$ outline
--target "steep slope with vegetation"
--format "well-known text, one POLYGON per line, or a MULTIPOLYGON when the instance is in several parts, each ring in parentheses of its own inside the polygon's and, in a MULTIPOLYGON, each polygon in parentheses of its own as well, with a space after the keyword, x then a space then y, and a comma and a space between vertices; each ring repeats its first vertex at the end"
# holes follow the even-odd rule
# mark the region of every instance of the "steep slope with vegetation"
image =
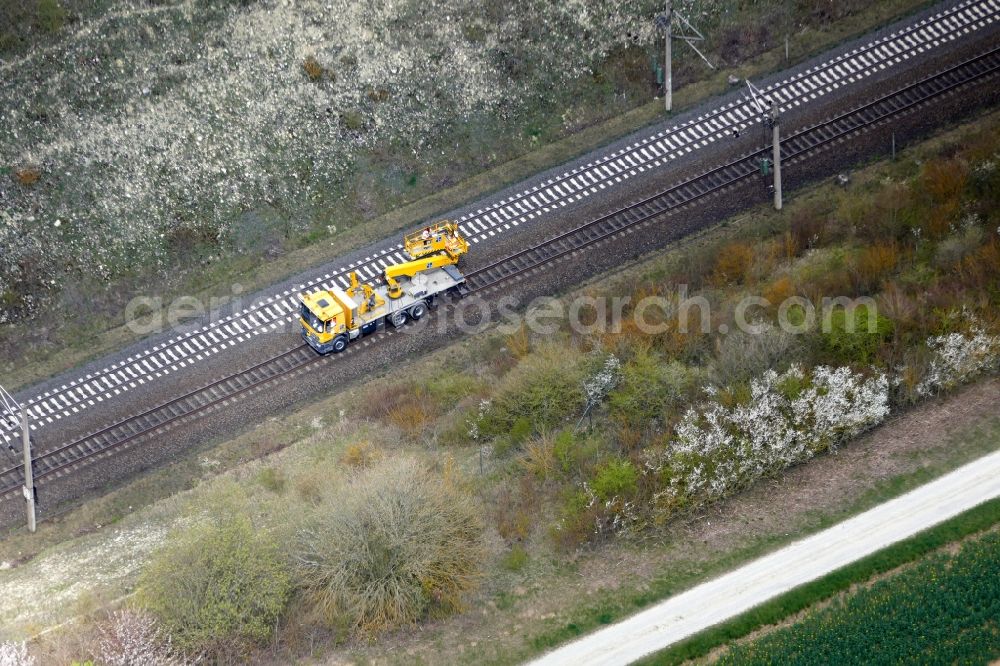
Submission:
MULTIPOLYGON (((0 349, 17 354, 85 341, 120 320, 124 306, 135 294, 172 295, 210 289, 227 296, 237 275, 244 286, 262 262, 309 247, 309 254, 268 274, 272 279, 372 238, 360 231, 377 216, 648 102, 658 89, 653 67, 659 49, 651 19, 661 5, 653 1, 556 3, 532 2, 488 6, 463 0, 356 2, 146 2, 142 0, 3 0, 0 5, 0 105, 11 112, 0 115, 0 247, 0 349)), ((709 35, 708 52, 729 67, 776 46, 790 33, 795 57, 920 5, 920 0, 900 0, 875 8, 853 2, 801 2, 788 11, 784 3, 696 2, 680 3, 709 35)), ((677 50, 675 80, 677 86, 710 76, 693 53, 677 50)), ((491 177, 492 187, 525 175, 500 171, 491 177)), ((430 217, 437 212, 430 205, 416 214, 430 217)), ((639 125, 656 117, 656 112, 633 121, 639 125)), ((609 141, 615 134, 601 134, 590 141, 609 141)))

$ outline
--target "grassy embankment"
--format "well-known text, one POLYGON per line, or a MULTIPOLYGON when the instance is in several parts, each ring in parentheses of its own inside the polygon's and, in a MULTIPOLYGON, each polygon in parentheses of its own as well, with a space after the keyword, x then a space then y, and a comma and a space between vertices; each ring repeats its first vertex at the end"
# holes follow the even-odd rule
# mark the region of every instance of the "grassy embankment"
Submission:
MULTIPOLYGON (((566 86, 544 86, 546 92, 530 107, 516 110, 505 123, 493 117, 468 120, 461 132, 447 133, 423 149, 418 159, 407 146, 391 143, 357 155, 357 170, 335 186, 311 183, 312 187, 333 187, 321 193, 324 207, 292 222, 276 219, 274 229, 263 233, 268 248, 247 247, 248 238, 262 235, 256 231, 231 239, 200 230, 193 247, 185 235, 168 268, 169 280, 129 265, 122 268, 122 276, 48 275, 44 290, 34 295, 41 278, 14 275, 15 289, 3 295, 4 307, 15 309, 30 294, 34 307, 43 302, 59 304, 59 317, 47 317, 44 327, 30 321, 0 330, 0 349, 5 349, 4 383, 11 391, 134 341, 137 337, 123 325, 123 307, 134 294, 161 296, 166 304, 179 295, 192 295, 204 302, 227 302, 236 283, 247 293, 430 218, 607 143, 662 118, 662 103, 651 99, 648 46, 614 52, 592 66, 593 76, 567 80, 566 86), (75 286, 63 293, 57 285, 69 281, 75 286), (332 220, 338 232, 332 237, 328 231, 332 220)), ((728 74, 752 78, 806 58, 928 4, 922 0, 897 0, 881 3, 797 3, 790 12, 783 2, 719 7, 698 24, 707 33, 706 53, 722 67, 711 73, 685 48, 675 53, 675 109, 682 110, 726 90, 728 74), (788 59, 785 55, 784 35, 788 35, 788 59)), ((72 27, 100 17, 97 5, 40 1, 33 3, 2 3, 13 31, 0 39, 3 49, 16 58, 32 44, 57 44, 72 27)), ((227 13, 221 9, 195 27, 180 25, 186 39, 196 40, 227 13)), ((29 200, 32 188, 46 188, 46 179, 25 186, 29 200)), ((51 257, 37 267, 53 268, 51 257)), ((199 226, 208 220, 188 221, 199 226)), ((123 16, 124 25, 135 18, 123 16)))
MULTIPOLYGON (((677 249, 582 290, 588 294, 674 297, 673 286, 682 282, 712 305, 711 333, 684 333, 664 314, 665 330, 646 335, 627 323, 620 331, 574 332, 564 326, 548 337, 521 330, 477 336, 380 379, 253 431, 214 450, 209 460, 202 453, 84 507, 61 522, 45 526, 35 542, 15 535, 2 544, 5 558, 106 519, 141 530, 141 517, 131 510, 172 489, 191 488, 152 507, 162 530, 177 529, 170 541, 198 540, 188 524, 244 515, 269 541, 264 550, 281 552, 294 585, 266 606, 280 608, 276 642, 258 648, 260 620, 230 626, 243 649, 288 657, 339 645, 360 658, 386 656, 363 638, 374 622, 356 603, 358 588, 324 597, 303 565, 302 527, 335 515, 334 528, 357 524, 359 508, 342 503, 342 486, 369 488, 388 463, 414 457, 438 487, 479 507, 455 519, 462 534, 479 533, 482 547, 461 550, 479 564, 478 588, 462 596, 471 611, 443 621, 458 606, 449 590, 469 590, 465 576, 411 590, 401 614, 377 614, 379 630, 398 624, 385 617, 428 622, 420 632, 397 631, 388 642, 429 658, 444 644, 473 662, 518 660, 633 611, 802 534, 816 530, 944 470, 995 449, 1000 425, 988 407, 991 382, 967 391, 963 402, 918 405, 923 414, 969 408, 967 427, 953 431, 954 414, 904 441, 906 416, 848 446, 857 429, 841 419, 852 413, 865 428, 884 418, 879 406, 903 411, 996 367, 998 344, 995 333, 1000 263, 996 113, 904 153, 898 162, 866 167, 846 190, 820 184, 795 199, 780 216, 764 210, 681 243, 677 249), (761 336, 715 334, 721 323, 732 324, 735 304, 747 294, 765 294, 774 306, 790 295, 811 301, 824 295, 871 296, 879 308, 874 327, 849 330, 843 317, 834 316, 832 328, 788 336, 773 328, 761 336), (786 438, 778 458, 761 457, 747 442, 758 424, 739 415, 763 408, 762 394, 773 404, 766 427, 786 438), (725 445, 708 446, 707 414, 724 425, 725 445), (594 382, 604 385, 592 402, 593 423, 576 427, 594 382), (846 400, 831 417, 822 399, 831 394, 846 400), (961 353, 957 365, 942 355, 942 338, 961 353), (806 427, 789 420, 796 409, 805 411, 806 427), (833 380, 819 369, 825 365, 844 369, 833 380), (814 457, 814 461, 782 474, 787 466, 814 457), (229 465, 232 471, 218 478, 213 470, 229 465)), ((166 553, 154 557, 157 570, 183 580, 188 571, 166 553)), ((134 586, 147 549, 117 583, 119 594, 134 586)), ((181 635, 199 635, 176 617, 163 617, 181 635)), ((421 489, 410 508, 439 501, 421 489)), ((31 575, 32 561, 7 576, 31 575)))

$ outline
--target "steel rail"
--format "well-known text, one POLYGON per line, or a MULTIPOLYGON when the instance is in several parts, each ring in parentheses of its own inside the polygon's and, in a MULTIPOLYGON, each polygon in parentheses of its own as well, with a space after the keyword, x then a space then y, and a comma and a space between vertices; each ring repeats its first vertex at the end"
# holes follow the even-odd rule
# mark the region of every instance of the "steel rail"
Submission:
MULTIPOLYGON (((319 358, 304 345, 300 345, 256 364, 238 373, 222 378, 149 409, 109 425, 76 440, 42 452, 34 458, 36 480, 51 475, 90 456, 95 456, 123 445, 139 437, 164 428, 169 425, 250 390, 263 381, 291 372, 319 358), (286 369, 284 373, 269 375, 265 370, 297 355, 302 356, 301 360, 286 369), (199 400, 199 396, 212 395, 213 391, 223 388, 225 384, 239 384, 227 392, 223 390, 220 396, 199 400), (195 402, 195 407, 184 405, 188 402, 195 402), (135 424, 140 424, 137 431, 131 427, 135 424), (98 444, 105 439, 105 445, 98 444)), ((0 496, 15 488, 10 479, 23 477, 23 463, 0 471, 0 496)))
MULTIPOLYGON (((853 51, 845 53, 811 68, 804 70, 793 75, 786 80, 767 87, 764 92, 772 91, 790 86, 816 74, 832 70, 848 61, 869 53, 888 44, 902 41, 904 37, 966 11, 978 3, 974 2, 965 2, 945 10, 935 17, 906 26, 897 32, 869 43, 853 51)), ((639 153, 641 149, 664 138, 680 133, 692 126, 730 112, 735 107, 749 102, 735 100, 730 103, 713 109, 703 115, 662 132, 644 137, 628 149, 604 155, 582 167, 546 181, 545 186, 561 184, 586 172, 605 165, 624 156, 639 153)), ((538 192, 527 190, 505 200, 482 209, 483 213, 521 201, 528 199, 538 192)), ((896 53, 891 57, 898 57, 904 53, 918 52, 925 46, 920 43, 911 45, 907 43, 903 50, 896 53)), ((984 15, 988 17, 1000 14, 1000 10, 993 10, 984 15)), ((849 78, 849 75, 838 75, 835 80, 849 78)), ((477 213, 477 217, 483 216, 477 213)))
MULTIPOLYGON (((596 218, 584 224, 467 273, 461 293, 468 294, 480 292, 508 279, 530 272, 550 262, 647 222, 654 218, 730 187, 736 183, 759 173, 759 158, 769 153, 770 148, 763 148, 676 184, 665 190, 596 218)), ((828 144, 870 127, 889 117, 897 115, 961 86, 980 80, 1000 69, 1000 47, 906 86, 873 101, 803 129, 782 140, 782 160, 791 162, 828 144), (968 75, 957 79, 953 77, 963 74, 968 75)))
MULTIPOLYGON (((35 460, 37 480, 51 477, 160 431, 181 420, 197 417, 223 403, 330 358, 314 355, 306 346, 299 346, 169 401, 52 450, 41 453, 35 460), (206 393, 212 397, 178 414, 171 409, 206 393), (302 358, 270 374, 263 370, 297 354, 302 358), (95 440, 116 432, 123 433, 121 438, 94 445, 95 440), (149 424, 150 417, 169 412, 163 420, 149 424), (213 390, 227 387, 220 395, 212 395, 213 390)), ((617 210, 466 274, 468 288, 465 293, 479 292, 645 223, 668 212, 718 193, 758 172, 758 158, 766 150, 759 150, 681 182, 661 192, 617 210), (476 282, 491 272, 495 273, 486 283, 476 282), (517 261, 532 257, 530 264, 517 265, 517 261)), ((980 81, 1000 71, 1000 51, 998 47, 855 108, 796 132, 783 142, 783 160, 795 161, 833 142, 838 141, 966 85, 980 81)), ((23 477, 23 464, 0 471, 0 497, 17 492, 23 477)), ((392 329, 385 328, 376 339, 392 333, 392 329)))

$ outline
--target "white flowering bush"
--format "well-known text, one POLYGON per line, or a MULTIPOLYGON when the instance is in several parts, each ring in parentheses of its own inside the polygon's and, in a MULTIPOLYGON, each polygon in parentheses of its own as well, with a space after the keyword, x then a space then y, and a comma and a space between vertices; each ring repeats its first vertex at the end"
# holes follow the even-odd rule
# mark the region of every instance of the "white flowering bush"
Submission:
MULTIPOLYGON (((581 487, 586 500, 585 509, 592 518, 593 522, 593 528, 592 537, 624 536, 642 524, 641 515, 634 499, 628 499, 615 495, 610 497, 602 498, 595 492, 589 483, 583 482, 581 487)), ((557 525, 557 530, 562 526, 557 525)))
POLYGON ((620 378, 621 362, 614 354, 610 354, 599 372, 584 382, 583 387, 587 400, 588 408, 596 405, 603 401, 611 389, 616 386, 620 378))
POLYGON ((586 405, 577 427, 581 425, 588 414, 596 407, 603 402, 610 392, 618 383, 621 377, 621 361, 613 354, 609 354, 604 364, 596 374, 583 382, 583 390, 586 397, 586 405))
POLYGON ((467 424, 468 428, 467 432, 470 439, 474 441, 479 440, 480 436, 479 424, 484 420, 489 412, 491 405, 491 401, 483 398, 479 403, 475 415, 467 420, 467 424))
POLYGON ((666 449, 648 455, 645 472, 658 477, 665 485, 654 497, 654 504, 672 508, 717 498, 769 474, 805 460, 822 451, 834 449, 837 445, 882 422, 889 413, 888 379, 883 375, 865 376, 846 368, 815 367, 809 374, 794 366, 781 375, 771 369, 752 382, 749 402, 728 407, 714 401, 700 410, 691 408, 675 428, 675 438, 666 449))
POLYGON ((924 397, 948 390, 965 383, 986 372, 995 371, 1000 364, 1000 337, 986 333, 978 324, 974 324, 968 333, 954 332, 946 335, 934 336, 927 340, 927 345, 933 355, 924 378, 917 386, 917 395, 924 397))
POLYGON ((28 653, 26 644, 22 642, 0 642, 0 666, 34 666, 35 662, 35 658, 28 653))
MULTIPOLYGON (((359 166, 357 160, 376 147, 405 145, 420 160, 429 161, 431 146, 455 145, 444 138, 476 116, 500 125, 559 93, 559 82, 590 76, 592 66, 617 47, 653 39, 652 4, 638 0, 618 3, 584 0, 558 4, 539 0, 490 8, 468 0, 322 0, 234 2, 150 3, 145 0, 114 0, 46 44, 0 62, 0 248, 0 295, 43 294, 57 286, 62 269, 74 270, 105 280, 137 265, 166 268, 179 248, 170 243, 184 238, 238 246, 268 223, 259 211, 275 211, 285 220, 305 220, 345 193, 343 183, 359 166), (34 183, 21 182, 15 174, 26 168, 41 176, 34 183)), ((29 311, 31 304, 18 303, 17 311, 29 311)))
POLYGON ((139 611, 124 609, 110 613, 107 621, 99 626, 98 661, 102 666, 133 666, 139 664, 146 666, 170 666, 183 663, 172 654, 170 637, 164 634, 153 615, 139 611))

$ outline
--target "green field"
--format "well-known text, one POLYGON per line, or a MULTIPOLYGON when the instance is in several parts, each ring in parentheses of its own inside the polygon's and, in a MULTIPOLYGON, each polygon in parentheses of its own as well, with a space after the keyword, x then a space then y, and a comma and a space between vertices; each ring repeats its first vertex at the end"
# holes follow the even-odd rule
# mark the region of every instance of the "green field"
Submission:
POLYGON ((719 660, 719 664, 836 664, 847 663, 892 664, 921 663, 932 664, 967 664, 986 663, 1000 656, 1000 533, 994 532, 966 542, 956 554, 938 553, 899 573, 874 583, 807 615, 803 620, 745 645, 736 646, 719 660))

